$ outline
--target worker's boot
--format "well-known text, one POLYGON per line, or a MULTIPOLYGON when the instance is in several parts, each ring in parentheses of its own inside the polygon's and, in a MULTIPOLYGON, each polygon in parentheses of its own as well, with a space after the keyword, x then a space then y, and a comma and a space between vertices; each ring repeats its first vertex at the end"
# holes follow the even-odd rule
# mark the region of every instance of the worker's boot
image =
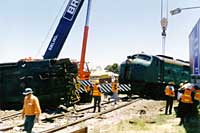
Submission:
POLYGON ((181 118, 181 120, 179 124, 180 127, 184 122, 184 118, 181 118))

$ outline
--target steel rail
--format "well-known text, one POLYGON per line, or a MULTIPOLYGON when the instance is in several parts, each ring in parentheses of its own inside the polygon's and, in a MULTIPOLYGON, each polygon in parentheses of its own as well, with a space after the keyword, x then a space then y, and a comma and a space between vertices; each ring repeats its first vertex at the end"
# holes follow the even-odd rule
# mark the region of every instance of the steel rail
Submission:
MULTIPOLYGON (((69 113, 70 112, 63 114, 57 114, 53 116, 48 117, 43 119, 40 120, 42 121, 47 121, 53 119, 62 117, 69 113)), ((23 123, 21 123, 21 124, 9 126, 2 128, 0 128, 0 131, 6 131, 11 130, 15 127, 21 127, 25 124, 23 123)), ((89 106, 91 107, 82 108, 84 109, 74 110, 77 112, 81 112, 92 108, 95 106, 89 106)), ((101 104, 102 105, 108 104, 113 102, 115 101, 109 101, 101 104)), ((15 113, 17 114, 12 114, 14 115, 19 114, 21 113, 15 113)), ((4 120, 6 118, 5 116, 4 120)))
POLYGON ((6 116, 0 118, 1 121, 4 121, 9 119, 14 118, 20 115, 21 113, 22 112, 17 112, 19 113, 16 113, 6 116))
POLYGON ((61 126, 52 128, 50 129, 44 130, 38 133, 50 133, 58 131, 66 128, 70 126, 72 126, 87 120, 98 117, 99 116, 104 114, 109 113, 116 110, 120 108, 122 108, 131 104, 140 100, 141 99, 134 99, 136 100, 131 100, 131 101, 122 105, 120 105, 114 108, 106 110, 96 114, 93 114, 93 115, 82 118, 81 118, 78 120, 71 123, 67 123, 61 126))

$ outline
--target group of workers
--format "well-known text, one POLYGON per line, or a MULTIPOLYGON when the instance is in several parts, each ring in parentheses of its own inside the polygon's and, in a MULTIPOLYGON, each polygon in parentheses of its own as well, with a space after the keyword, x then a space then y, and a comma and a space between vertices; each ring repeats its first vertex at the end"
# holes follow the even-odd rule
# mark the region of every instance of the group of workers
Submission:
MULTIPOLYGON (((190 83, 181 83, 177 93, 177 100, 179 101, 177 115, 181 119, 179 125, 180 125, 184 124, 186 120, 188 120, 191 115, 199 114, 198 113, 198 109, 197 109, 200 102, 200 89, 197 85, 193 85, 190 83)), ((24 131, 31 133, 35 121, 39 122, 39 117, 41 113, 41 110, 38 98, 32 94, 34 93, 33 92, 31 88, 26 88, 24 93, 23 91, 23 95, 25 95, 24 99, 24 103, 22 111, 22 117, 25 118, 24 125, 24 131)), ((166 103, 165 114, 172 114, 173 102, 175 98, 175 91, 176 91, 174 82, 169 82, 167 86, 165 88, 166 103)), ((101 110, 101 105, 100 107, 101 99, 101 92, 99 82, 97 79, 91 88, 91 93, 94 99, 94 106, 93 111, 95 114, 96 108, 97 106, 98 108, 98 112, 102 111, 101 110)), ((114 80, 111 85, 112 87, 112 91, 113 95, 108 99, 114 99, 114 103, 116 104, 118 99, 118 95, 119 85, 117 81, 118 80, 114 80)))
MULTIPOLYGON (((37 97, 33 95, 33 90, 30 88, 26 88, 24 92, 23 91, 24 98, 24 102, 22 112, 22 118, 25 119, 24 124, 24 128, 23 130, 28 133, 31 133, 35 122, 39 122, 39 117, 41 113, 41 110, 39 101, 37 97)), ((93 111, 95 114, 96 108, 97 106, 98 108, 98 112, 102 111, 101 110, 101 105, 100 107, 101 99, 101 92, 99 84, 99 82, 98 80, 94 82, 93 86, 91 86, 91 93, 94 99, 94 106, 93 111)), ((118 80, 114 80, 114 82, 112 82, 112 92, 113 94, 111 98, 114 99, 115 105, 118 99, 118 91, 119 87, 117 81, 118 80)))
MULTIPOLYGON (((102 111, 101 110, 100 104, 101 102, 101 92, 99 84, 99 81, 98 80, 96 81, 95 82, 92 89, 92 95, 94 99, 94 108, 93 112, 95 113, 97 105, 98 107, 98 112, 102 111)), ((114 99, 114 103, 117 104, 118 99, 118 95, 119 85, 117 80, 115 80, 111 83, 112 91, 112 95, 110 99, 109 97, 109 101, 111 99, 114 99)))
MULTIPOLYGON (((196 85, 191 84, 192 83, 187 83, 182 83, 181 82, 180 87, 177 92, 177 99, 179 103, 178 105, 177 112, 177 117, 180 117, 180 121, 179 125, 181 125, 183 124, 191 118, 191 116, 194 116, 198 114, 198 106, 200 102, 200 88, 196 85)), ((169 111, 169 114, 172 114, 173 101, 175 97, 175 86, 174 82, 169 82, 167 86, 165 88, 166 103, 165 114, 167 115, 169 111)))

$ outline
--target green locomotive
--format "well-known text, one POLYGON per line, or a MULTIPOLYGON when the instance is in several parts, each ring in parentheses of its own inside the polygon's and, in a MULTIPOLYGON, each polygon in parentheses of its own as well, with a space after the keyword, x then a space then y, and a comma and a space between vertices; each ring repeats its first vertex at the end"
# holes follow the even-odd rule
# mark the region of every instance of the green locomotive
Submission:
POLYGON ((75 89, 73 81, 73 78, 76 78, 77 74, 77 64, 73 63, 67 58, 65 59, 56 60, 54 59, 39 60, 27 61, 23 60, 13 63, 4 63, 0 64, 0 109, 14 108, 18 107, 20 109, 23 102, 23 97, 22 93, 26 87, 30 87, 33 89, 34 93, 39 99, 42 107, 50 107, 59 105, 61 102, 60 98, 64 99, 66 105, 70 105, 72 101, 73 97, 75 97, 75 89))
POLYGON ((130 56, 127 57, 127 60, 120 65, 119 79, 119 83, 124 84, 130 84, 131 86, 131 90, 128 94, 138 94, 142 96, 148 96, 157 99, 163 98, 164 94, 164 89, 168 82, 172 81, 175 83, 175 87, 178 88, 179 84, 182 82, 189 81, 190 79, 190 73, 191 75, 190 69, 189 62, 180 60, 175 60, 171 57, 160 55, 154 56, 141 53, 142 54, 137 54, 130 56))

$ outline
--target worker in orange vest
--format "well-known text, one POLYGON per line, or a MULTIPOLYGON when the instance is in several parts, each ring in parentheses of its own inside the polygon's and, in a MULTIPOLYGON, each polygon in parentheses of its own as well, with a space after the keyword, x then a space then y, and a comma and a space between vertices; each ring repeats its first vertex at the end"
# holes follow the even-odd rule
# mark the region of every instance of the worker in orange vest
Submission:
POLYGON ((178 99, 180 102, 180 108, 179 106, 180 115, 181 119, 179 125, 181 125, 185 123, 185 119, 186 121, 189 120, 190 113, 192 112, 193 100, 194 96, 194 92, 192 90, 193 87, 192 84, 188 83, 184 85, 184 89, 180 90, 179 89, 179 93, 183 93, 182 94, 180 97, 180 99, 178 99))
POLYGON ((31 133, 32 131, 32 129, 34 125, 34 123, 35 119, 38 123, 39 121, 39 117, 41 113, 41 110, 38 98, 32 94, 33 92, 31 88, 26 88, 24 93, 23 91, 23 95, 25 95, 24 100, 24 102, 22 112, 22 118, 24 119, 25 116, 24 129, 24 131, 28 132, 26 133, 31 133))
POLYGON ((165 115, 167 115, 168 111, 169 108, 169 114, 172 114, 173 100, 175 96, 174 82, 169 82, 167 86, 166 85, 165 90, 166 102, 165 115))
POLYGON ((98 106, 98 112, 102 111, 101 110, 100 104, 101 102, 101 93, 98 79, 96 82, 95 80, 95 83, 93 87, 93 90, 92 95, 94 98, 94 108, 93 112, 95 113, 96 109, 96 106, 98 106))
POLYGON ((112 87, 112 92, 113 94, 111 98, 109 98, 109 100, 112 99, 114 99, 115 104, 117 104, 118 97, 118 93, 119 85, 117 80, 115 78, 114 83, 113 81, 111 85, 112 87))

